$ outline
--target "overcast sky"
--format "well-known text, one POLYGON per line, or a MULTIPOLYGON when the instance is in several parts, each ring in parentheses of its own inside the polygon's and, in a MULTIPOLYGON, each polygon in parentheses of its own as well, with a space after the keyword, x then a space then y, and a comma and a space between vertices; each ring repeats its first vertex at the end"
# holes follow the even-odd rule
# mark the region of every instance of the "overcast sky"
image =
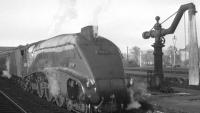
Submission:
MULTIPOLYGON (((122 52, 125 52, 127 45, 130 49, 130 47, 137 46, 143 49, 152 49, 151 45, 153 44, 154 39, 143 40, 142 36, 142 32, 146 31, 151 29, 155 23, 155 16, 161 16, 161 22, 176 11, 177 11, 180 5, 188 3, 193 2, 196 6, 197 11, 200 12, 200 0, 0 0, 0 46, 13 46, 24 45, 28 43, 32 43, 41 40, 46 39, 59 34, 68 33, 73 33, 80 32, 81 27, 93 24, 98 25, 99 29, 99 35, 103 36, 112 41, 120 48, 122 52)), ((178 48, 184 48, 184 23, 182 19, 175 33, 177 40, 176 44, 178 48)), ((200 16, 197 12, 196 17, 198 33, 198 38, 200 34, 200 16)), ((173 35, 167 35, 166 38, 166 47, 172 44, 172 39, 173 35)), ((163 24, 163 28, 168 28, 173 18, 172 19, 163 24)), ((187 13, 185 16, 187 21, 187 13)))

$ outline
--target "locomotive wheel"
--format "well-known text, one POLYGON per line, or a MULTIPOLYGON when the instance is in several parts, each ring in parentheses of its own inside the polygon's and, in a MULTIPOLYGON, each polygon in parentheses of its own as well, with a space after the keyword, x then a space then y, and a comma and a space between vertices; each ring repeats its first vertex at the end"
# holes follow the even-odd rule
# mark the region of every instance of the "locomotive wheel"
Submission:
POLYGON ((22 79, 20 78, 18 81, 20 87, 23 88, 24 83, 22 79))
POLYGON ((20 85, 20 86, 25 92, 25 80, 22 79, 20 85))
POLYGON ((30 82, 30 78, 27 77, 24 81, 24 90, 28 92, 32 91, 31 90, 30 82))
POLYGON ((53 96, 50 91, 49 88, 46 88, 45 91, 45 97, 48 102, 51 102, 53 98, 53 96))
POLYGON ((57 106, 62 107, 64 105, 65 101, 65 97, 60 94, 61 95, 58 95, 55 99, 57 106))
POLYGON ((24 89, 28 92, 31 92, 32 91, 32 87, 31 87, 30 83, 26 83, 26 89, 24 89))
POLYGON ((53 96, 51 92, 50 93, 50 88, 49 83, 47 78, 44 79, 44 83, 45 83, 47 87, 45 87, 45 91, 44 94, 45 92, 45 97, 48 102, 51 102, 53 100, 53 96))
POLYGON ((40 98, 42 98, 44 94, 44 90, 45 91, 42 87, 42 82, 38 81, 37 84, 37 93, 40 98))
POLYGON ((29 81, 28 82, 27 78, 23 79, 22 80, 21 85, 24 91, 28 91, 28 87, 29 81))
POLYGON ((32 87, 32 84, 34 83, 29 83, 29 93, 32 93, 33 95, 34 91, 32 87))

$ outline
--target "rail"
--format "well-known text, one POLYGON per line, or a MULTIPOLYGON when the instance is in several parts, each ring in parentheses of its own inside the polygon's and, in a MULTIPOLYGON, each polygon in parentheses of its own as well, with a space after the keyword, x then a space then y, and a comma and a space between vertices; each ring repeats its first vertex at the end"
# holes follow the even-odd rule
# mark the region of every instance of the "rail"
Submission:
MULTIPOLYGON (((177 74, 189 74, 188 69, 184 68, 180 69, 177 69, 167 68, 163 70, 164 73, 177 74)), ((145 72, 152 71, 155 69, 151 68, 142 68, 138 67, 134 68, 130 67, 125 67, 124 70, 127 71, 134 71, 145 72)))
POLYGON ((25 110, 19 105, 10 97, 4 93, 4 92, 0 90, 0 94, 2 94, 2 96, 3 96, 12 104, 19 110, 24 113, 29 113, 25 111, 27 110, 25 110))

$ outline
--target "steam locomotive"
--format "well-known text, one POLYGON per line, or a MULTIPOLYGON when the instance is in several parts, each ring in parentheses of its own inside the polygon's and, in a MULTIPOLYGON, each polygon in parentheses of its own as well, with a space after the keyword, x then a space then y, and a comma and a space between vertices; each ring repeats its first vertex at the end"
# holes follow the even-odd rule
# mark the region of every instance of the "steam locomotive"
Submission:
POLYGON ((110 41, 102 37, 97 35, 97 28, 93 26, 87 26, 82 28, 80 33, 72 34, 65 34, 61 35, 45 40, 23 46, 20 46, 14 49, 0 53, 1 69, 1 73, 8 71, 12 76, 12 78, 15 78, 23 89, 31 93, 36 93, 39 97, 44 98, 50 102, 54 101, 59 106, 65 106, 68 110, 73 111, 84 113, 109 112, 122 111, 127 105, 129 101, 129 98, 124 77, 124 72, 121 58, 121 54, 117 46, 110 41))

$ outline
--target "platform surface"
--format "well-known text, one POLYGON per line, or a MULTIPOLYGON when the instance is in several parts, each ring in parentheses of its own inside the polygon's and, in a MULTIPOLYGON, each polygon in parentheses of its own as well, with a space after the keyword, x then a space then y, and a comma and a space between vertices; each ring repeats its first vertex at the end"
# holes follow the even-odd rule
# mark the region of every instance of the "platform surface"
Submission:
POLYGON ((152 94, 150 98, 149 97, 149 101, 153 104, 157 106, 159 106, 163 109, 165 113, 169 113, 170 110, 176 113, 200 113, 200 90, 195 90, 180 88, 173 87, 174 90, 179 92, 177 93, 172 93, 168 94, 158 93, 152 92, 152 94))

